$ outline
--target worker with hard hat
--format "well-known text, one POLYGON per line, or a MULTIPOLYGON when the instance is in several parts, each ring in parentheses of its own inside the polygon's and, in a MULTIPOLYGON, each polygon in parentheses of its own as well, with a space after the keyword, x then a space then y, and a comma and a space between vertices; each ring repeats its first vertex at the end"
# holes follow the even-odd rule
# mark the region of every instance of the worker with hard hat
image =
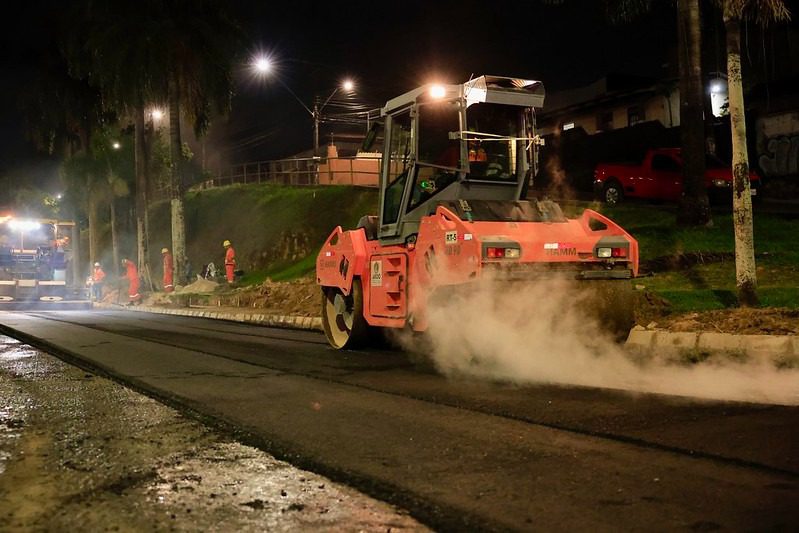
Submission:
POLYGON ((229 240, 225 240, 223 243, 223 247, 224 247, 226 251, 225 256, 225 267, 226 279, 229 284, 234 282, 236 261, 234 248, 229 240))
POLYGON ((174 287, 173 277, 174 269, 173 256, 165 246, 161 251, 163 262, 163 288, 164 292, 174 292, 174 287))
POLYGON ((128 286, 129 304, 136 304, 141 300, 141 296, 139 292, 139 286, 140 284, 138 270, 135 264, 125 257, 122 261, 122 265, 126 270, 125 277, 128 281, 128 286))
POLYGON ((99 262, 94 262, 93 269, 91 277, 92 285, 92 295, 95 301, 102 301, 102 291, 106 275, 99 262))

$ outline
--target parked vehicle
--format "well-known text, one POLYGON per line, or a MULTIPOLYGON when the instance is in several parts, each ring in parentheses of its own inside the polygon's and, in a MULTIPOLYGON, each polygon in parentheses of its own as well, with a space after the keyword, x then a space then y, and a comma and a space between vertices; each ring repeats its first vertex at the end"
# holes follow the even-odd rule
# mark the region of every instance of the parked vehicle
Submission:
MULTIPOLYGON (((596 195, 609 205, 615 205, 627 198, 640 198, 670 201, 677 201, 683 194, 682 160, 679 147, 648 150, 642 164, 611 164, 601 163, 596 166, 594 176, 594 188, 596 195)), ((708 154, 706 160, 705 185, 712 200, 729 197, 732 190, 732 173, 730 165, 726 164, 716 157, 708 154)), ((756 196, 760 185, 760 177, 754 172, 750 172, 751 195, 756 196)))

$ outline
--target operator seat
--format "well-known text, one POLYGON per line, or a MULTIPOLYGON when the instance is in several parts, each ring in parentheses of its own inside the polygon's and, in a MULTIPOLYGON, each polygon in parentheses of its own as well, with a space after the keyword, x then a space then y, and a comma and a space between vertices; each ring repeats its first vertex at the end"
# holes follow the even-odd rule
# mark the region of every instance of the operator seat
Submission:
POLYGON ((364 215, 359 221, 355 229, 363 228, 368 241, 377 240, 378 236, 378 217, 373 215, 364 215))

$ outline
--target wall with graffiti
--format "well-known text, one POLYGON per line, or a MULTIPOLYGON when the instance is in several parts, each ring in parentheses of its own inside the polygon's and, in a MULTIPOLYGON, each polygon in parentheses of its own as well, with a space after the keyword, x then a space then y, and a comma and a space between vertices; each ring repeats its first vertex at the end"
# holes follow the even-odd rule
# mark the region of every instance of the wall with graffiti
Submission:
POLYGON ((799 112, 788 112, 776 114, 766 115, 757 120, 757 141, 758 165, 763 175, 770 178, 795 177, 799 180, 799 112))

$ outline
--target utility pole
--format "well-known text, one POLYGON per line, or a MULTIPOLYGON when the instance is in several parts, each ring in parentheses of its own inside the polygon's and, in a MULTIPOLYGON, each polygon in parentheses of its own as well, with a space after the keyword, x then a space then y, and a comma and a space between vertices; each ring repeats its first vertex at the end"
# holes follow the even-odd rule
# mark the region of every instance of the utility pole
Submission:
POLYGON ((320 118, 319 99, 317 95, 314 101, 314 105, 312 114, 314 122, 314 134, 313 153, 315 157, 319 157, 319 128, 320 118))

